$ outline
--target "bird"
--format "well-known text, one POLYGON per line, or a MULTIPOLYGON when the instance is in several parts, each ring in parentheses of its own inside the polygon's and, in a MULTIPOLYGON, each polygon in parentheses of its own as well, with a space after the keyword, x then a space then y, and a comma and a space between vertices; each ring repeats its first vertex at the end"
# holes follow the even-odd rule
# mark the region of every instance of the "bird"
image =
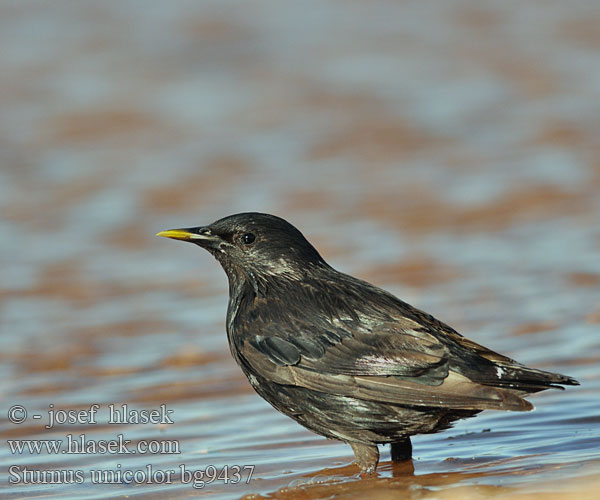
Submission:
POLYGON ((317 434, 349 444, 362 474, 373 474, 379 462, 379 445, 391 444, 391 460, 395 462, 412 459, 411 436, 448 429, 456 421, 487 410, 528 411, 534 408, 523 396, 550 388, 564 389, 563 385, 580 385, 574 378, 528 367, 470 340, 431 315, 408 304, 387 291, 331 267, 297 228, 279 216, 254 212, 246 212, 224 217, 208 225, 162 231, 156 235, 193 243, 211 253, 222 266, 228 278, 229 298, 226 316, 226 330, 231 354, 256 392, 276 409, 317 434))

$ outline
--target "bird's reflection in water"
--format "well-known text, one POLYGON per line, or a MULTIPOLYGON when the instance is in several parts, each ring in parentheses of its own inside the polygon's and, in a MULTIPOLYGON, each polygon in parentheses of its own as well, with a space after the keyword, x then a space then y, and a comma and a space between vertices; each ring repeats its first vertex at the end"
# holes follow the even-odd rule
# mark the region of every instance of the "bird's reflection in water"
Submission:
POLYGON ((392 476, 393 478, 400 477, 414 476, 414 463, 412 459, 397 462, 395 461, 383 463, 381 465, 382 470, 386 470, 388 467, 391 468, 392 476))
MULTIPOLYGON (((502 468, 502 464, 525 457, 514 457, 509 460, 498 460, 491 462, 501 467, 494 470, 481 469, 481 463, 475 465, 476 470, 469 470, 462 467, 454 471, 415 474, 415 465, 412 459, 399 462, 388 461, 380 463, 375 474, 361 474, 359 467, 353 463, 333 468, 324 468, 307 474, 291 482, 285 487, 271 493, 264 497, 260 495, 251 495, 252 500, 262 499, 311 500, 328 498, 361 499, 366 498, 380 500, 396 498, 409 499, 439 498, 441 490, 448 486, 452 486, 453 495, 443 497, 460 499, 466 497, 485 498, 501 494, 513 495, 520 490, 512 485, 484 484, 493 476, 526 476, 532 473, 531 467, 519 468, 502 468)), ((541 474, 556 469, 556 464, 539 464, 535 469, 535 473, 541 474)), ((581 465, 592 471, 597 470, 597 462, 592 461, 581 465)), ((583 490, 588 492, 587 485, 583 490)), ((556 483, 557 488, 562 485, 556 483)))
POLYGON ((415 469, 413 459, 397 462, 389 461, 381 463, 374 474, 367 474, 361 473, 359 467, 354 463, 332 468, 325 468, 308 474, 291 482, 288 486, 270 494, 267 498, 294 499, 311 499, 340 497, 347 498, 382 498, 402 494, 404 498, 421 497, 427 488, 439 484, 446 484, 460 481, 464 479, 464 474, 438 474, 414 475, 415 469))
MULTIPOLYGON (((475 494, 477 498, 505 494, 515 494, 516 489, 507 485, 481 484, 487 483, 486 478, 499 475, 506 477, 506 475, 522 476, 531 474, 531 468, 504 468, 500 466, 507 460, 492 461, 501 467, 493 471, 481 469, 481 464, 476 465, 477 470, 469 470, 462 467, 454 471, 415 474, 415 462, 411 459, 399 462, 387 461, 380 463, 375 474, 363 474, 355 463, 351 463, 338 467, 321 469, 304 475, 292 481, 288 485, 273 492, 264 497, 260 495, 250 495, 253 500, 268 498, 292 500, 305 500, 329 498, 359 499, 366 498, 378 500, 397 498, 410 499, 438 498, 441 490, 450 485, 456 494, 449 497, 459 499, 468 494, 475 494)), ((544 465, 540 464, 536 469, 536 473, 542 473, 555 469, 556 465, 548 464, 544 465)))

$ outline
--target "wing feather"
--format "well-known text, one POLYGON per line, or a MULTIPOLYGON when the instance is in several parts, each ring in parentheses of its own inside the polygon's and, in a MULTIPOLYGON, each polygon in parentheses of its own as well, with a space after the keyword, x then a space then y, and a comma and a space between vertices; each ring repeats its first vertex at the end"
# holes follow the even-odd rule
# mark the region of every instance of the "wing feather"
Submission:
POLYGON ((391 376, 361 376, 314 371, 300 365, 278 365, 251 343, 247 343, 242 346, 241 354, 253 371, 279 384, 298 386, 322 392, 394 404, 470 410, 496 409, 500 410, 527 411, 533 408, 531 404, 510 391, 478 384, 455 372, 450 372, 440 386, 430 386, 391 376))

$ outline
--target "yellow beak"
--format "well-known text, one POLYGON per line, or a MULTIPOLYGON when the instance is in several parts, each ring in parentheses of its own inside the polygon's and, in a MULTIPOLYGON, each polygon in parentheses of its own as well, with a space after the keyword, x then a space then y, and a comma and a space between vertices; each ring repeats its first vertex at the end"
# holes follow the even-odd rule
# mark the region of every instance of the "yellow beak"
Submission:
POLYGON ((200 239, 198 234, 191 233, 188 229, 173 229, 169 230, 161 231, 155 235, 173 239, 187 241, 195 239, 200 239))
POLYGON ((200 227, 175 229, 158 232, 156 235, 173 239, 191 242, 208 249, 219 245, 223 240, 217 235, 212 235, 210 228, 202 226, 200 227))

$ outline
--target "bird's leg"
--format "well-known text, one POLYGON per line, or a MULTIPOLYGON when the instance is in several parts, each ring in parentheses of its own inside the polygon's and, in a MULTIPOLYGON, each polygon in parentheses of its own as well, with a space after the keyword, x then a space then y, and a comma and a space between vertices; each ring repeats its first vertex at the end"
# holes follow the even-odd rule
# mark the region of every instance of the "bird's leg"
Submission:
POLYGON ((412 445, 409 437, 405 437, 402 441, 391 443, 391 459, 396 462, 411 459, 412 455, 412 445))
POLYGON ((361 469, 364 473, 370 474, 374 472, 377 466, 379 459, 379 452, 377 444, 353 443, 349 443, 353 450, 355 458, 355 462, 361 469))

